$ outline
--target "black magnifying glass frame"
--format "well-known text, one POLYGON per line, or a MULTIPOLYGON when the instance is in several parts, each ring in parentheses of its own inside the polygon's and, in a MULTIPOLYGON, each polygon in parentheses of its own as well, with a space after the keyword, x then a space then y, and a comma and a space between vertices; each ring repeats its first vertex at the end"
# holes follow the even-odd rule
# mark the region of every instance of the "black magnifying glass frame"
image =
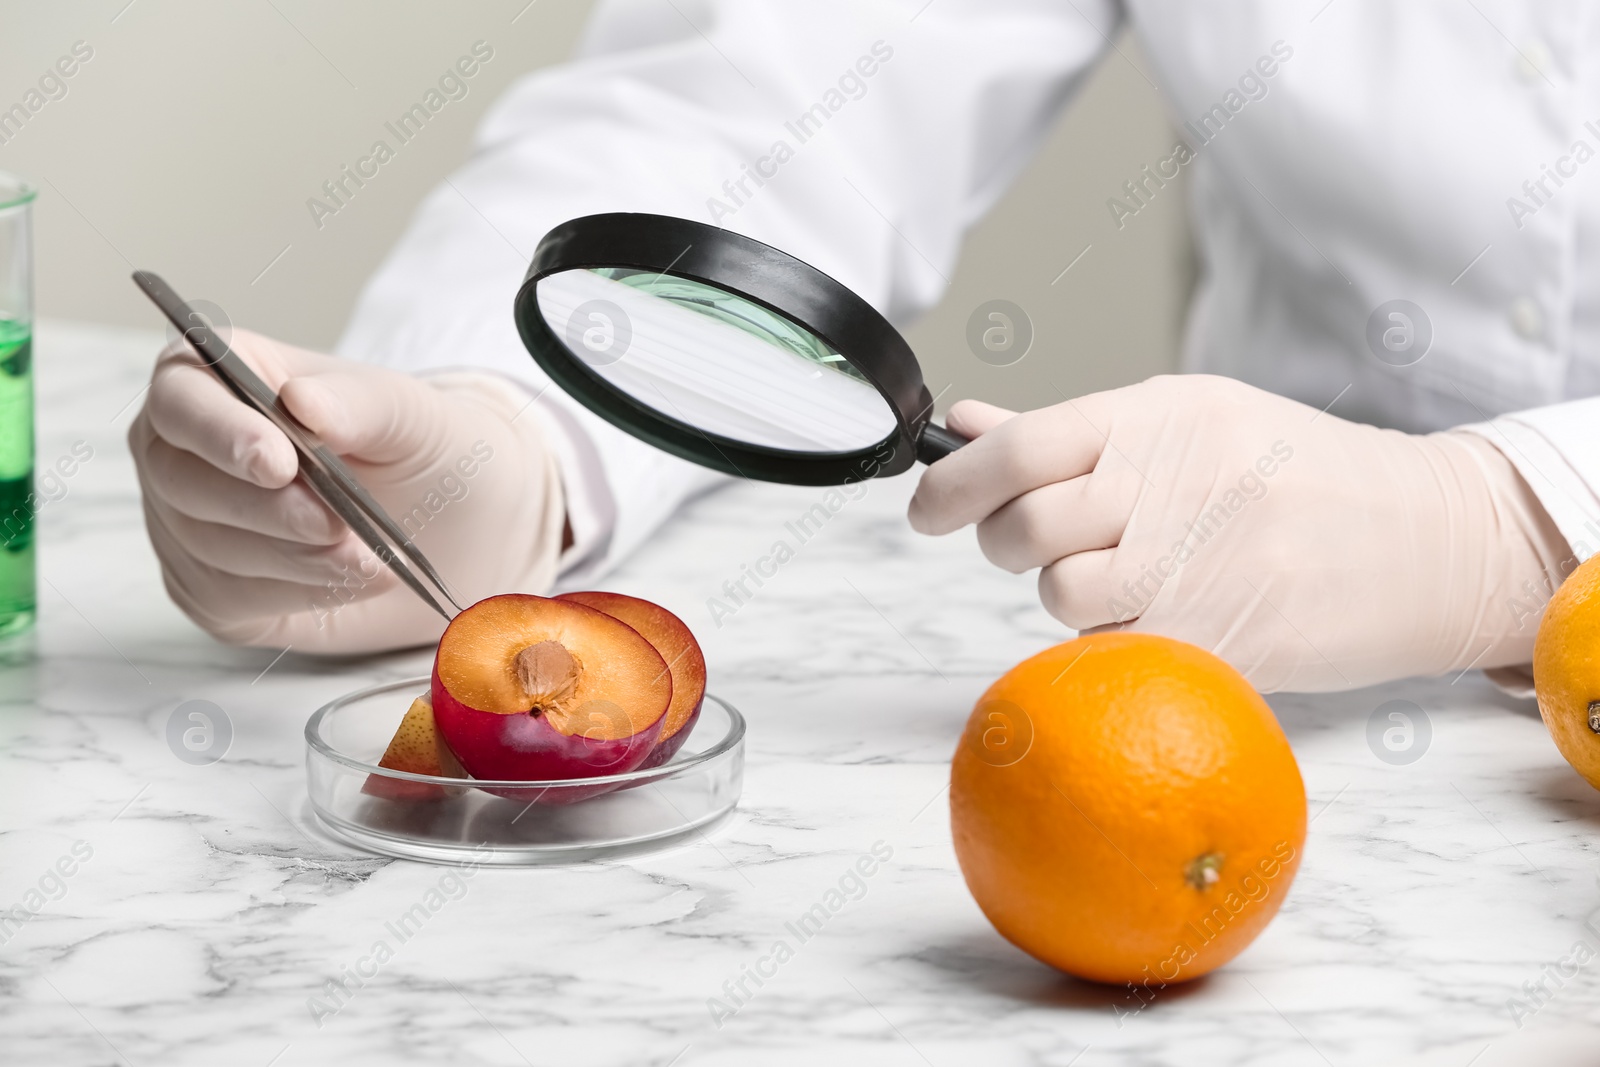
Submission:
POLYGON ((734 476, 798 485, 838 485, 904 472, 918 459, 930 464, 967 442, 964 438, 931 422, 933 403, 913 352, 898 331, 869 304, 840 282, 781 250, 727 230, 685 219, 642 213, 607 213, 572 219, 553 228, 540 241, 515 301, 515 319, 523 342, 537 364, 568 394, 609 423, 673 455, 734 476), (896 430, 877 444, 848 452, 810 453, 757 445, 710 433, 649 406, 609 382, 554 334, 539 309, 536 290, 540 279, 572 269, 625 268, 690 279, 749 300, 819 337, 855 367, 884 398, 896 419, 896 430))

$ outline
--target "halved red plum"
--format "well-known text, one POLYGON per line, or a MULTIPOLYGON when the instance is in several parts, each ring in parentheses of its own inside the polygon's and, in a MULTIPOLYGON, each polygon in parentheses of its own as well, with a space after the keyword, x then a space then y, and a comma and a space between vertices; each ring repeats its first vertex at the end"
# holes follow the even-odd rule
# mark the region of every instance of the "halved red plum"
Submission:
POLYGON ((648 640, 625 622, 582 604, 525 594, 506 594, 482 600, 455 616, 439 643, 432 680, 433 713, 445 741, 469 774, 478 779, 541 781, 588 778, 634 770, 649 756, 661 733, 672 700, 673 682, 667 663, 648 640))

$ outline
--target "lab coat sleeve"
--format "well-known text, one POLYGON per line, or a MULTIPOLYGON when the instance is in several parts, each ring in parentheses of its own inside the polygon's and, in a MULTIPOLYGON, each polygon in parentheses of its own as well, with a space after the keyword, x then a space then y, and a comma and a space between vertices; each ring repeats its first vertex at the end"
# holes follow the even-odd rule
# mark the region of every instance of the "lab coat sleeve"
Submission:
MULTIPOLYGON (((1600 550, 1600 398, 1588 398, 1503 415, 1488 422, 1460 427, 1488 438, 1506 456, 1531 489, 1571 549, 1573 566, 1600 550)), ((1485 671, 1490 681, 1509 694, 1530 699, 1536 695, 1530 664, 1485 671)), ((1526 598, 1513 609, 1526 612, 1531 625, 1555 591, 1546 577, 1530 575, 1523 588, 1526 598)))
POLYGON ((1571 548, 1575 562, 1581 562, 1600 549, 1600 397, 1581 399, 1504 415, 1485 423, 1462 427, 1490 439, 1519 471, 1571 548))
POLYGON ((722 480, 611 428, 551 386, 520 344, 511 313, 513 298, 538 239, 561 220, 598 212, 642 210, 721 225, 784 249, 835 277, 902 324, 941 296, 964 229, 996 200, 1028 158, 1069 93, 1108 44, 1123 16, 1115 0, 698 0, 604 0, 596 9, 574 61, 518 80, 483 119, 469 160, 426 198, 402 239, 367 285, 337 351, 413 372, 474 366, 522 382, 560 463, 576 543, 563 560, 562 585, 589 582, 640 543, 684 499, 722 480))

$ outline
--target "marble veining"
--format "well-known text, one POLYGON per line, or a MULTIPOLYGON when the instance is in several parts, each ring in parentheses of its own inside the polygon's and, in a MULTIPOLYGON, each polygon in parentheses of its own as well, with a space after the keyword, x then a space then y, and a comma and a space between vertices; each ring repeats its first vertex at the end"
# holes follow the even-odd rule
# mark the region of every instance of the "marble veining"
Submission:
POLYGON ((85 442, 94 452, 41 515, 42 621, 33 637, 0 650, 0 908, 29 907, 30 921, 0 928, 0 1062, 23 1065, 683 1064, 1131 1065, 1152 1064, 1594 1063, 1600 958, 1579 962, 1581 943, 1600 953, 1600 796, 1563 765, 1529 704, 1502 696, 1475 674, 1329 696, 1273 698, 1307 777, 1313 819, 1303 867, 1277 920, 1245 954, 1208 980, 1145 998, 1056 976, 997 937, 967 895, 951 853, 944 790, 955 735, 985 683, 1021 657, 1069 635, 1036 605, 1031 581, 986 566, 969 533, 935 541, 913 536, 902 519, 911 478, 867 486, 730 614, 711 604, 823 491, 747 484, 700 499, 607 583, 675 607, 704 639, 714 688, 750 718, 745 794, 738 813, 706 839, 662 853, 569 869, 459 871, 367 856, 325 835, 307 813, 300 730, 309 712, 339 692, 424 671, 424 653, 332 662, 215 646, 167 602, 144 534, 124 435, 160 340, 156 334, 44 323, 37 347, 42 464, 85 442), (180 701, 200 698, 222 706, 236 731, 227 759, 206 768, 179 762, 165 744, 166 717, 180 701), (1392 698, 1415 702, 1433 727, 1428 751, 1406 766, 1381 762, 1366 740, 1372 711, 1392 698), (850 890, 819 930, 794 924, 843 885, 850 890), (440 905, 403 940, 390 929, 398 916, 429 899, 440 905), (864 855, 874 857, 871 877, 845 879, 864 855))

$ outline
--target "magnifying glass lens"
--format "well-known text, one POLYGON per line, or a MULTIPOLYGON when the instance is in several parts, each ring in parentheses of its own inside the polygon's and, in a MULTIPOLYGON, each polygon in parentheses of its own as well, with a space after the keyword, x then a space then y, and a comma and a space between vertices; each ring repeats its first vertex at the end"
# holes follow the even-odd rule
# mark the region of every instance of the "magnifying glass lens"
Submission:
POLYGON ((849 453, 874 446, 898 432, 895 414, 887 400, 850 361, 817 335, 785 317, 739 295, 701 281, 655 272, 616 267, 566 269, 540 278, 536 284, 537 308, 549 330, 568 350, 610 386, 660 414, 709 435, 750 445, 800 453, 849 453))

